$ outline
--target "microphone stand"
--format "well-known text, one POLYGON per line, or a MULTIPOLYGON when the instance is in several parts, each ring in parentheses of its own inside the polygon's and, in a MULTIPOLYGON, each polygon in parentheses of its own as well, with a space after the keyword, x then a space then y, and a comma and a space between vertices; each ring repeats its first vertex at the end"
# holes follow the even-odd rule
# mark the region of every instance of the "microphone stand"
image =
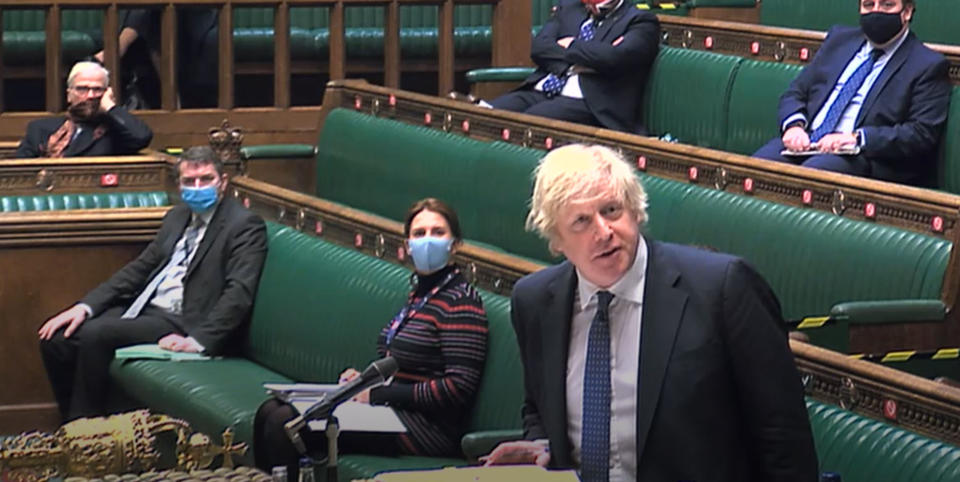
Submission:
POLYGON ((327 482, 338 482, 338 437, 340 432, 338 419, 331 412, 327 420, 327 424, 325 430, 328 446, 326 478, 327 482))

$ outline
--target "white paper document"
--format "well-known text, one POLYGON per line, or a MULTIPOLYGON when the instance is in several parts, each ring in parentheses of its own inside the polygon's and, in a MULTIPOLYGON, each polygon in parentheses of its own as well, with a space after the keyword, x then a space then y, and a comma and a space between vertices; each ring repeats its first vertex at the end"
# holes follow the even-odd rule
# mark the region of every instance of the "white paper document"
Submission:
MULTIPOLYGON (((341 431, 396 433, 406 432, 405 428, 396 414, 391 408, 384 406, 375 406, 364 403, 349 401, 340 405, 335 409, 334 414, 338 419, 341 431)), ((319 396, 310 398, 292 398, 288 401, 295 407, 298 412, 303 413, 319 400, 319 396)), ((316 420, 309 423, 310 430, 319 431, 326 429, 326 420, 316 420)))
POLYGON ((288 402, 292 399, 299 398, 318 398, 321 396, 334 391, 340 386, 336 384, 323 384, 301 383, 288 384, 274 383, 267 383, 263 385, 267 392, 277 398, 288 402))

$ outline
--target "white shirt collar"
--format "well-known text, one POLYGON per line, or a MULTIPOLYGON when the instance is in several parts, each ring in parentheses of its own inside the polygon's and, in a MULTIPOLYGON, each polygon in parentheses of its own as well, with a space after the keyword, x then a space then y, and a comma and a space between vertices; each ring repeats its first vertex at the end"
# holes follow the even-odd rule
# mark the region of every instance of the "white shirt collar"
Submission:
MULTIPOLYGON (((636 253, 633 263, 624 275, 607 290, 614 294, 615 298, 623 299, 638 304, 643 304, 644 281, 647 264, 647 247, 643 236, 638 236, 638 244, 636 253)), ((594 296, 601 288, 584 277, 578 268, 577 270, 578 282, 578 298, 581 310, 585 310, 594 298, 594 296)))

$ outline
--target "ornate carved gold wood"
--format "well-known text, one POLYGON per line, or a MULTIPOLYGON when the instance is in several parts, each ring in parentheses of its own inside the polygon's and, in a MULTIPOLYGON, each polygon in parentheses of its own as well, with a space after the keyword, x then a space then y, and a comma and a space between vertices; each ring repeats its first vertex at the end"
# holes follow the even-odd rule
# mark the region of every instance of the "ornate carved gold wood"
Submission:
POLYGON ((237 168, 240 174, 246 173, 246 167, 241 155, 240 150, 244 137, 242 127, 233 127, 228 120, 224 119, 219 127, 210 128, 208 136, 210 146, 217 154, 223 163, 237 168))

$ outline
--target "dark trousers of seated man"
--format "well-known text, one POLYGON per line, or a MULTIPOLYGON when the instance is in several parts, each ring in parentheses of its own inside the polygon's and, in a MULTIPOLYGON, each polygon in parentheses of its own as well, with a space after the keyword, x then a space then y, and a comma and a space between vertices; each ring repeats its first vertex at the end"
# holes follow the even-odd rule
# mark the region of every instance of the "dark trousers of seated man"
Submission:
MULTIPOLYGON (((254 444, 255 464, 262 470, 269 472, 276 466, 287 466, 288 482, 299 481, 299 461, 301 455, 290 440, 285 430, 285 424, 297 416, 298 412, 292 405, 275 399, 271 399, 264 402, 259 408, 254 421, 254 444)), ((359 453, 394 456, 401 454, 399 435, 391 434, 341 431, 338 439, 338 453, 359 453)), ((300 433, 310 457, 317 461, 325 459, 327 454, 326 434, 322 431, 312 431, 306 426, 300 433)))
POLYGON ((845 156, 830 154, 822 154, 807 156, 785 156, 780 153, 785 149, 781 138, 774 138, 752 155, 755 157, 817 169, 871 178, 874 177, 870 163, 862 155, 850 156, 845 156))
POLYGON ((85 417, 101 416, 106 414, 107 393, 109 385, 109 367, 117 348, 144 343, 155 343, 161 338, 171 333, 186 335, 177 324, 179 317, 148 305, 138 317, 130 319, 121 319, 126 307, 114 307, 97 316, 85 320, 69 338, 63 337, 64 329, 59 330, 50 340, 41 340, 40 347, 43 360, 63 422, 85 417))
POLYGON ((489 102, 494 108, 533 115, 592 126, 600 126, 599 122, 589 109, 584 99, 580 99, 558 95, 551 98, 542 92, 531 89, 512 91, 489 102))

